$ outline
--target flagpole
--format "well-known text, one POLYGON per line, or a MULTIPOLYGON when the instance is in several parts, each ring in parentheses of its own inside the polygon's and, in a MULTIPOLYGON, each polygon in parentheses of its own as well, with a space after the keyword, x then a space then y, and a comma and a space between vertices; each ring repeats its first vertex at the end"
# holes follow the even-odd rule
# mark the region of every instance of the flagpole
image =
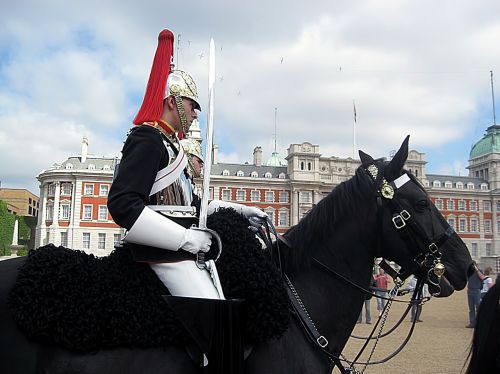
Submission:
POLYGON ((355 102, 354 98, 353 100, 353 114, 354 118, 353 125, 353 159, 356 159, 356 134, 357 116, 355 102))

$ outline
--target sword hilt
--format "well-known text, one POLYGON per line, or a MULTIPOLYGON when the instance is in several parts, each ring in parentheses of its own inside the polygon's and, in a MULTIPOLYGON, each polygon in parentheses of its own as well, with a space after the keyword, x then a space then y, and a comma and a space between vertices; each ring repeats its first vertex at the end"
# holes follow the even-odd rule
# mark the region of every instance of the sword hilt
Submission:
MULTIPOLYGON (((204 231, 210 233, 215 240, 217 241, 218 249, 219 250, 217 255, 215 259, 214 258, 215 263, 220 257, 222 252, 222 244, 221 239, 218 233, 212 229, 193 226, 193 227, 190 228, 194 230, 204 231)), ((196 255, 196 263, 197 267, 201 269, 205 269, 206 268, 205 257, 205 252, 199 251, 196 255)))

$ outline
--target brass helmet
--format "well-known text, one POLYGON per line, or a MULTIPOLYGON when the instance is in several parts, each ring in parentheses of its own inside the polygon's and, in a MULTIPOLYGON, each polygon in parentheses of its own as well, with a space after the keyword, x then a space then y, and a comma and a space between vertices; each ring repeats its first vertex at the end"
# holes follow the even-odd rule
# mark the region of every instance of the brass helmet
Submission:
POLYGON ((169 75, 167 81, 167 85, 165 94, 165 98, 171 95, 183 97, 193 100, 196 104, 196 109, 201 110, 198 97, 197 88, 196 84, 191 76, 187 73, 181 70, 172 70, 169 75))
POLYGON ((195 156, 199 158, 201 161, 205 161, 203 159, 202 152, 202 148, 200 142, 191 138, 185 138, 180 141, 180 142, 182 146, 185 153, 191 156, 195 156))

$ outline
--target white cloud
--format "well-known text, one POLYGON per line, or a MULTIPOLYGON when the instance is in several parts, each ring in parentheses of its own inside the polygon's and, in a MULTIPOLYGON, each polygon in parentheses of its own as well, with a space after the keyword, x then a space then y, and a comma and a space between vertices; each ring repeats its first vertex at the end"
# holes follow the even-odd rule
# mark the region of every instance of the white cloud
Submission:
MULTIPOLYGON (((274 108, 278 107, 278 151, 285 157, 288 144, 306 141, 319 145, 324 155, 352 156, 353 99, 356 103, 358 119, 356 145, 376 157, 387 155, 391 149, 396 149, 407 134, 411 134, 411 149, 442 149, 452 142, 463 142, 465 158, 472 140, 467 138, 480 126, 477 121, 490 106, 489 69, 500 74, 500 51, 495 46, 500 30, 500 3, 492 0, 481 1, 480 5, 465 0, 425 1, 395 0, 369 1, 318 1, 306 4, 297 1, 253 2, 247 5, 226 1, 193 1, 188 8, 180 3, 166 4, 162 1, 123 1, 119 3, 93 0, 75 3, 70 7, 63 1, 50 0, 42 3, 37 1, 11 2, 4 6, 0 19, 5 30, 0 37, 0 153, 13 152, 13 144, 22 144, 23 134, 17 134, 14 142, 4 140, 12 137, 12 128, 24 123, 30 131, 30 145, 38 151, 36 162, 43 168, 62 161, 79 146, 83 131, 91 137, 91 149, 119 152, 122 139, 138 106, 146 85, 159 31, 166 26, 181 35, 181 44, 175 51, 179 66, 192 74, 198 83, 202 107, 206 108, 207 47, 210 36, 214 36, 217 48, 217 80, 215 110, 215 139, 221 146, 219 159, 228 162, 250 161, 254 146, 262 145, 264 158, 273 150, 274 108)), ((32 173, 28 159, 9 154, 9 163, 1 160, 2 180, 18 178, 24 171, 32 173)), ((464 155, 446 155, 448 165, 464 155)))

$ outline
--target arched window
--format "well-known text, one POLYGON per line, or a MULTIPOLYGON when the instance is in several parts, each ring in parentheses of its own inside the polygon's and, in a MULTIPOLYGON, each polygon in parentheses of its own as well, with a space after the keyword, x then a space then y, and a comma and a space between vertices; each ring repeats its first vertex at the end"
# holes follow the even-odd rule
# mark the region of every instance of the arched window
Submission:
POLYGON ((68 162, 65 166, 66 169, 73 169, 73 164, 69 163, 68 162))
POLYGON ((237 176, 239 177, 243 177, 244 176, 244 172, 240 170, 237 171, 237 176))
POLYGON ((258 173, 256 171, 252 171, 251 176, 253 178, 257 178, 258 177, 258 173))
POLYGON ((223 176, 229 176, 229 170, 225 169, 224 169, 222 173, 223 176))
POLYGON ((272 178, 272 174, 270 172, 266 172, 265 174, 265 178, 272 178))
POLYGON ((433 181, 433 187, 441 187, 441 182, 437 180, 433 181))
POLYGON ((280 179, 285 179, 286 177, 285 173, 280 173, 278 177, 280 179))

